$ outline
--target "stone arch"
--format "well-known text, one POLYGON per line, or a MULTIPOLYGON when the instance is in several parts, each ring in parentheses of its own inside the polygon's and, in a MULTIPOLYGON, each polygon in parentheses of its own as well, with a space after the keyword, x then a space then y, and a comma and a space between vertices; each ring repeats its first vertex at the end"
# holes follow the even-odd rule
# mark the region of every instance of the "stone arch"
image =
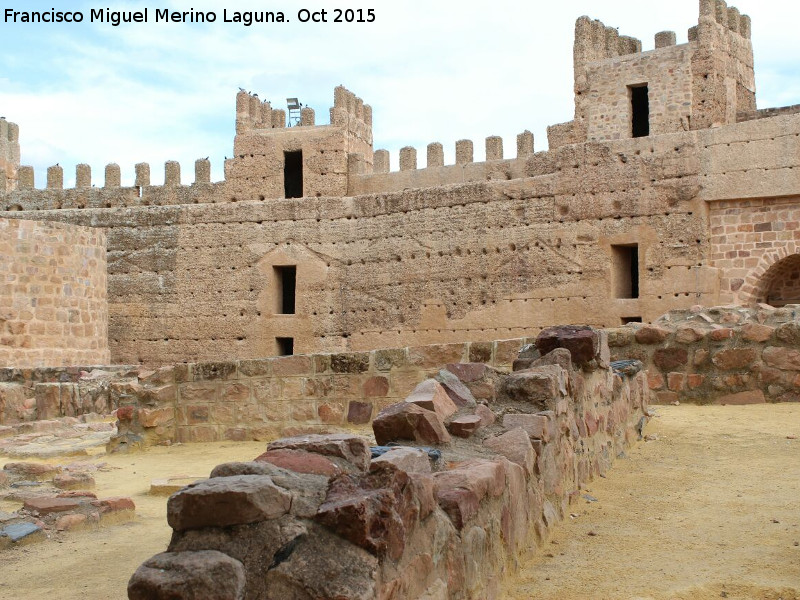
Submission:
POLYGON ((776 306, 781 306, 791 303, 800 303, 800 245, 796 242, 790 242, 784 246, 765 253, 757 266, 748 274, 740 293, 740 303, 745 304, 767 303, 776 306))

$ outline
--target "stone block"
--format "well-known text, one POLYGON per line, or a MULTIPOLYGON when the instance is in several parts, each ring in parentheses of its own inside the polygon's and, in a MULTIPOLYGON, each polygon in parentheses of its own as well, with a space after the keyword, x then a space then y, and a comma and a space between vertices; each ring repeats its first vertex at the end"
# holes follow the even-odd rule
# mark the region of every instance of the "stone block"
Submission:
POLYGON ((429 379, 418 384, 411 394, 405 400, 405 402, 415 404, 421 407, 435 412, 442 421, 444 421, 459 409, 439 382, 433 379, 429 379))
POLYGON ((427 452, 418 448, 408 447, 396 447, 372 460, 372 464, 390 463, 399 469, 408 473, 431 473, 431 462, 427 452))
POLYGON ((363 373, 367 372, 369 368, 370 356, 366 351, 361 353, 351 353, 333 354, 330 358, 330 368, 335 373, 363 373))
POLYGON ((764 362, 768 365, 779 369, 796 371, 800 370, 800 351, 793 348, 772 346, 769 346, 763 349, 762 356, 764 362))
POLYGON ((460 407, 467 406, 474 406, 476 401, 470 389, 453 373, 445 369, 441 369, 434 379, 442 385, 448 395, 455 404, 460 407))
POLYGON ((671 332, 669 330, 655 326, 645 325, 637 330, 635 334, 635 338, 638 343, 645 345, 650 345, 659 344, 665 341, 669 336, 671 332))
POLYGON ((376 397, 385 397, 389 391, 389 380, 383 376, 373 376, 364 381, 362 385, 363 396, 367 398, 376 397))
POLYGON ((767 342, 771 337, 776 328, 756 323, 746 323, 741 329, 741 335, 744 340, 760 343, 767 342))
POLYGON ((557 399, 566 394, 566 373, 560 366, 550 365, 512 373, 502 379, 498 396, 505 401, 529 403, 544 409, 551 408, 557 399))
POLYGON ((554 349, 561 347, 570 351, 573 363, 579 366, 583 366, 595 360, 602 366, 607 366, 610 360, 610 354, 606 336, 599 331, 587 326, 558 326, 544 329, 537 337, 535 343, 541 354, 546 355, 554 349))
POLYGON ((712 357, 712 363, 722 370, 742 369, 752 364, 757 359, 757 353, 755 349, 751 348, 731 348, 718 351, 712 357))
POLYGON ((350 434, 340 434, 318 435, 312 434, 308 435, 282 439, 268 444, 268 450, 278 450, 283 449, 300 450, 325 456, 340 458, 350 463, 357 470, 366 470, 370 464, 371 456, 369 442, 365 438, 350 434))
POLYGON ((369 423, 371 419, 373 408, 372 404, 358 401, 350 401, 348 405, 347 421, 351 424, 357 425, 369 423))
POLYGON ((531 443, 530 437, 526 431, 521 428, 517 428, 503 434, 484 440, 484 446, 493 451, 505 457, 512 462, 517 464, 523 467, 528 475, 532 475, 536 458, 536 454, 531 443))
POLYGON ((177 531, 207 527, 220 527, 257 522, 277 518, 289 511, 291 504, 291 493, 275 485, 269 476, 255 475, 241 475, 237 476, 212 478, 189 486, 169 498, 167 518, 169 525, 177 531))
POLYGON ((198 551, 170 552, 158 554, 147 560, 135 571, 128 584, 128 600, 171 600, 176 598, 214 600, 243 600, 246 580, 244 567, 241 562, 221 552, 214 550, 202 550, 198 551))
POLYGON ((448 429, 451 434, 458 437, 467 438, 471 437, 482 425, 482 418, 477 415, 467 415, 455 418, 448 424, 448 429))
POLYGON ((317 475, 321 475, 329 477, 342 473, 343 471, 335 462, 323 456, 300 450, 280 449, 278 450, 270 450, 258 456, 255 460, 257 462, 265 462, 293 472, 317 475))
POLYGON ((510 429, 521 428, 532 438, 547 442, 554 438, 557 433, 553 422, 546 415, 528 414, 505 414, 502 422, 504 429, 510 429))
POLYGON ((760 390, 752 390, 742 392, 724 395, 716 399, 715 404, 731 405, 738 405, 761 404, 765 403, 766 399, 764 393, 760 390))
POLYGON ((659 368, 664 371, 668 371, 673 370, 678 367, 686 365, 688 361, 688 352, 686 348, 678 347, 674 347, 660 348, 655 351, 653 357, 653 363, 659 368))
POLYGON ((30 512, 42 516, 54 513, 72 511, 78 509, 84 502, 79 498, 35 497, 37 498, 29 498, 24 501, 24 509, 30 512))
POLYGON ((413 403, 399 403, 390 406, 380 411, 373 421, 372 425, 376 441, 380 445, 385 445, 390 442, 408 440, 420 443, 437 444, 449 443, 451 439, 441 420, 435 412, 423 408, 413 403))

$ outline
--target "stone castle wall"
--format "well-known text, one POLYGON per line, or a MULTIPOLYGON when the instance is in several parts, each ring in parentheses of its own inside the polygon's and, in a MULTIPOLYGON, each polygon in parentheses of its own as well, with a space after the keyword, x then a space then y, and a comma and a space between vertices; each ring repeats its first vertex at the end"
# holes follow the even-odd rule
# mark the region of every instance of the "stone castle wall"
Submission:
POLYGON ((105 364, 111 361, 108 344, 108 309, 106 291, 106 237, 103 230, 64 224, 10 219, 0 219, 0 301, 0 365, 11 367, 59 366, 81 364, 105 364))
POLYGON ((169 498, 168 521, 174 531, 168 550, 146 561, 131 578, 128 589, 131 600, 168 596, 173 589, 219 597, 272 599, 399 598, 408 600, 440 598, 500 598, 502 579, 522 554, 546 541, 549 529, 568 514, 570 501, 580 501, 581 488, 595 475, 603 474, 645 426, 649 393, 642 373, 620 376, 601 364, 608 351, 595 335, 587 354, 573 362, 565 347, 555 350, 530 369, 499 378, 496 397, 471 405, 455 383, 424 382, 407 401, 389 406, 373 422, 374 435, 384 454, 372 458, 369 440, 352 435, 307 435, 275 441, 254 461, 218 465, 207 480, 184 489, 169 498), (218 573, 210 589, 205 573, 218 573), (320 577, 335 571, 337 577, 320 577))

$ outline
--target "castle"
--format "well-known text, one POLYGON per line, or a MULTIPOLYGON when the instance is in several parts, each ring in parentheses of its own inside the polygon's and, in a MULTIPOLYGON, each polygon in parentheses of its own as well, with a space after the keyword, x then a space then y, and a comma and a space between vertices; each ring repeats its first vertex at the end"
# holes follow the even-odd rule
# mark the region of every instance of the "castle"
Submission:
POLYGON ((75 189, 64 189, 62 167, 48 168, 46 189, 35 189, 32 167, 20 166, 19 128, 0 119, 0 250, 11 259, 0 264, 0 361, 11 366, 122 363, 154 364, 521 338, 554 323, 577 323, 605 327, 653 319, 672 309, 701 305, 768 303, 777 307, 800 300, 800 106, 757 111, 749 18, 721 0, 700 0, 699 23, 689 30, 689 43, 676 45, 674 32, 657 33, 653 51, 642 52, 640 42, 585 16, 576 21, 574 46, 575 120, 548 128, 548 151, 536 152, 530 132, 518 135, 516 158, 504 158, 500 138, 486 138, 486 162, 473 162, 473 141, 457 141, 455 165, 444 165, 442 144, 429 143, 424 167, 413 147, 400 150, 400 171, 390 172, 388 151, 373 149, 372 108, 342 86, 335 90, 329 125, 316 125, 314 111, 305 107, 296 126, 286 127, 286 113, 243 91, 237 95, 234 156, 225 163, 225 181, 211 183, 209 161, 197 160, 193 184, 183 183, 179 163, 166 163, 164 186, 152 186, 149 164, 136 164, 134 186, 122 187, 119 165, 107 165, 102 185, 95 186, 88 165, 77 165, 75 189))

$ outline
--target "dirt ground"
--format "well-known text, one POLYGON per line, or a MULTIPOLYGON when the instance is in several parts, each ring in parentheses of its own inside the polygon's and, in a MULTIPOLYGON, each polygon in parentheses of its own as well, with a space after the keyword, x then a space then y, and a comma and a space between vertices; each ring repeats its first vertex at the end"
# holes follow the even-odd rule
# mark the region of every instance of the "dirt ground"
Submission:
MULTIPOLYGON (((502 598, 509 600, 625 599, 630 600, 693 600, 717 598, 779 600, 800 600, 800 438, 800 404, 735 407, 655 407, 658 414, 645 431, 658 439, 637 444, 608 474, 589 485, 580 501, 570 506, 571 516, 555 530, 549 543, 522 562, 519 571, 508 579, 502 598)), ((143 560, 165 549, 171 533, 166 523, 166 498, 147 495, 151 479, 181 475, 204 476, 219 462, 251 459, 264 451, 265 443, 225 443, 154 448, 140 454, 97 456, 92 460, 108 462, 112 469, 95 473, 98 496, 130 495, 137 505, 136 521, 95 531, 66 533, 53 540, 0 553, 0 599, 108 600, 125 598, 127 579, 143 560)), ((19 508, 6 502, 0 511, 19 508)), ((72 459, 50 460, 44 462, 68 462, 72 459)))
POLYGON ((556 529, 549 542, 522 564, 519 572, 507 584, 503 598, 510 600, 628 599, 633 600, 693 600, 726 598, 740 600, 800 600, 800 438, 800 405, 653 407, 659 416, 649 423, 644 433, 659 438, 630 448, 625 459, 617 461, 609 474, 589 484, 578 502, 569 507, 572 515, 556 529))

